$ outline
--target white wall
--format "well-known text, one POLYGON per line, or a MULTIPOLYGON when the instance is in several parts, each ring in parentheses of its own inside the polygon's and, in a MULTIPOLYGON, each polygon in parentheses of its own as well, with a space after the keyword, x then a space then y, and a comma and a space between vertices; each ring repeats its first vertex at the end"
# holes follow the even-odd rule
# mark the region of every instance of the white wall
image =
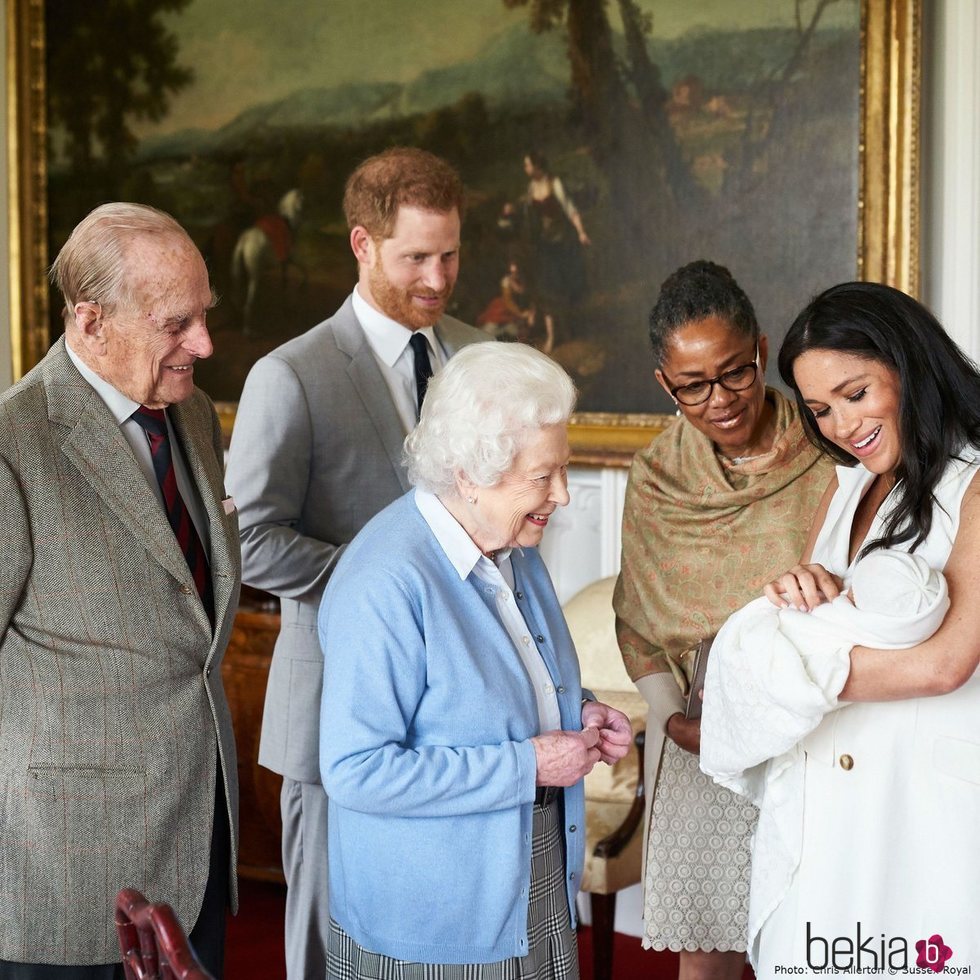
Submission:
POLYGON ((980 361, 980 4, 975 0, 926 0, 923 112, 923 128, 923 297, 958 343, 975 359, 980 361))

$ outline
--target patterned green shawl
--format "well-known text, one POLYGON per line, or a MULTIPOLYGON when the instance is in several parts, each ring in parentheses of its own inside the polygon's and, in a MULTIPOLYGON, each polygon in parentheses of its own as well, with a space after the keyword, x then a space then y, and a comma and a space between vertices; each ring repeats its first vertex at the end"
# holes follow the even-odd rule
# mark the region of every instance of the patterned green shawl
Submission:
POLYGON ((702 638, 714 635, 729 615, 760 594, 764 583, 799 561, 815 509, 833 473, 833 463, 807 441, 795 405, 771 388, 766 395, 775 408, 775 440, 771 452, 738 465, 716 453, 710 439, 681 417, 633 460, 628 484, 623 524, 622 570, 614 594, 618 638, 626 668, 633 679, 655 672, 672 671, 683 693, 687 693, 693 650, 702 638))

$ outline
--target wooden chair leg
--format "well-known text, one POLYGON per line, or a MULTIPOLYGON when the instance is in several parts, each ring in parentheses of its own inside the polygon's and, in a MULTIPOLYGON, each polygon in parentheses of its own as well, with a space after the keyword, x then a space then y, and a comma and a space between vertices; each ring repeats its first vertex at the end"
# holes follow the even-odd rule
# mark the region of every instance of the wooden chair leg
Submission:
POLYGON ((593 968, 594 980, 612 980, 613 972, 612 966, 615 910, 616 904, 616 893, 606 894, 591 893, 590 899, 592 920, 593 958, 593 968))

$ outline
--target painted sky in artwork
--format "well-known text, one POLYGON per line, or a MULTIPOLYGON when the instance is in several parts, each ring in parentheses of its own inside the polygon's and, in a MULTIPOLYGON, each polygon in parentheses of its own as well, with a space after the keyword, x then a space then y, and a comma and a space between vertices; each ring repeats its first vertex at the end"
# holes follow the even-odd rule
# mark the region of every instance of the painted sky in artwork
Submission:
MULTIPOLYGON (((343 82, 410 81, 423 69, 437 68, 473 58, 492 37, 527 19, 527 9, 507 10, 501 0, 327 0, 321 3, 302 0, 195 0, 183 11, 165 20, 180 42, 180 61, 195 70, 195 82, 173 99, 170 111, 163 122, 139 128, 142 134, 164 134, 190 128, 217 129, 247 108, 282 98, 302 88, 332 86, 343 82)), ((655 34, 670 39, 705 23, 717 30, 793 25, 795 0, 637 0, 642 8, 653 14, 655 34)), ((823 16, 822 25, 854 24, 856 0, 836 0, 823 16)), ((812 8, 814 0, 803 4, 804 18, 812 8)), ((615 27, 615 3, 608 7, 615 27)))

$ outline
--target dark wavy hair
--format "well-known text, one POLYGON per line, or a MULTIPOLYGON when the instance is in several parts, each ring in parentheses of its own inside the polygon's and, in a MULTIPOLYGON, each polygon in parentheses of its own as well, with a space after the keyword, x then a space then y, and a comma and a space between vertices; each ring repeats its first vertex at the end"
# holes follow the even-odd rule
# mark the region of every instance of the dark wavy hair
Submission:
POLYGON ((980 448, 980 371, 954 342, 927 308, 901 291, 880 283, 848 282, 830 288, 814 298, 795 319, 779 351, 778 366, 783 381, 794 391, 806 431, 812 442, 843 464, 854 465, 857 459, 823 436, 796 383, 793 370, 797 358, 813 349, 837 351, 884 364, 896 371, 900 384, 899 406, 900 458, 895 474, 897 503, 887 519, 880 537, 866 545, 861 554, 911 541, 911 551, 926 539, 933 523, 934 490, 950 460, 968 445, 980 448))
POLYGON ((735 331, 753 339, 759 339, 759 327, 754 309, 750 301, 727 268, 707 260, 697 260, 677 269, 663 282, 656 302, 649 316, 649 334, 655 362, 658 367, 662 366, 668 341, 677 330, 689 323, 699 321, 711 316, 717 316, 727 321, 735 331))

